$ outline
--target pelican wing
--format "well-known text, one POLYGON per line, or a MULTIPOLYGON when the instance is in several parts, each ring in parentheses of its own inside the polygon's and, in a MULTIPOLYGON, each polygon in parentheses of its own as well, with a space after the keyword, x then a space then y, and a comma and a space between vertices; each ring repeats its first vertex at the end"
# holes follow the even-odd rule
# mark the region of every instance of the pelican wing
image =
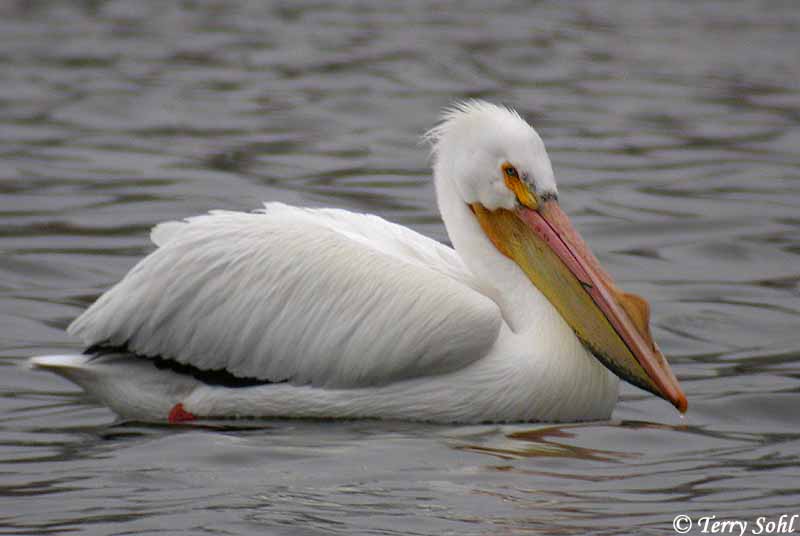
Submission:
POLYGON ((272 202, 256 213, 217 211, 182 222, 168 222, 155 227, 151 237, 158 247, 71 324, 69 331, 89 344, 117 344, 142 355, 160 356, 203 369, 224 369, 240 377, 332 387, 375 385, 421 375, 442 373, 460 368, 484 356, 497 337, 502 320, 496 304, 481 292, 480 286, 452 249, 403 227, 377 217, 330 209, 303 209, 272 202))

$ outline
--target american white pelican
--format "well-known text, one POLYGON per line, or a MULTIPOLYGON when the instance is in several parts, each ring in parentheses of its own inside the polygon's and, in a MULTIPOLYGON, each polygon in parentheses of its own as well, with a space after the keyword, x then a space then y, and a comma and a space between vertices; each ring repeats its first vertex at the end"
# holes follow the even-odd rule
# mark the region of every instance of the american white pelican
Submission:
POLYGON ((642 298, 618 290, 560 209, 552 167, 540 136, 516 112, 478 100, 454 105, 427 136, 433 145, 435 186, 441 214, 455 249, 375 216, 334 209, 305 209, 270 202, 254 214, 222 211, 156 226, 150 235, 157 248, 70 325, 68 331, 90 346, 83 355, 33 357, 32 364, 65 376, 128 419, 176 422, 201 417, 367 417, 445 422, 525 421, 571 421, 609 418, 618 397, 618 376, 667 400, 684 412, 688 401, 649 332, 648 305, 642 298))

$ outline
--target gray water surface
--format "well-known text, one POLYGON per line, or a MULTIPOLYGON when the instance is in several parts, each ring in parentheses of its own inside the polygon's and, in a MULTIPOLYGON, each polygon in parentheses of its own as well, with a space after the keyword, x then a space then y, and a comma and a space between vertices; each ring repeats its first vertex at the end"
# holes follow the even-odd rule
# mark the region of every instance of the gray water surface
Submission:
POLYGON ((0 9, 0 534, 670 534, 677 514, 754 521, 800 513, 800 27, 797 2, 527 2, 377 3, 143 2, 11 2, 0 9), (620 285, 651 300, 655 336, 689 396, 690 411, 683 419, 665 402, 625 385, 613 421, 572 425, 446 426, 374 421, 246 421, 187 428, 118 423, 114 415, 59 378, 22 367, 29 355, 81 350, 63 331, 67 324, 152 248, 147 233, 153 224, 218 208, 252 210, 267 200, 372 212, 446 242, 433 195, 426 148, 418 140, 445 104, 469 96, 512 104, 538 128, 550 151, 565 209, 620 285))

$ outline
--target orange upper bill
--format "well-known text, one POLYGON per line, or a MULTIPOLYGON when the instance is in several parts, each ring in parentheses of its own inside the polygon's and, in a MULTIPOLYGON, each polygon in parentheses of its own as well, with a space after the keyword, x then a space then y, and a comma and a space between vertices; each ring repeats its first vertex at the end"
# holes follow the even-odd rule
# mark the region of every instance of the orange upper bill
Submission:
POLYGON ((501 210, 489 211, 480 205, 471 206, 484 230, 498 249, 516 263, 557 309, 587 348, 607 367, 620 377, 669 401, 681 412, 686 412, 687 400, 663 355, 653 341, 649 328, 649 308, 647 302, 637 295, 625 293, 615 286, 609 274, 604 271, 555 200, 549 200, 539 205, 538 210, 522 207, 514 211, 501 210))

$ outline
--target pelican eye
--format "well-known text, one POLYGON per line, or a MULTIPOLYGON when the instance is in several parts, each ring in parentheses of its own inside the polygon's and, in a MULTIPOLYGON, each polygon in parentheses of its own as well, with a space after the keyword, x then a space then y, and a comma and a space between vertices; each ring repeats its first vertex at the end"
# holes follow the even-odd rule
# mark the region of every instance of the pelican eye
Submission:
POLYGON ((538 208, 538 200, 527 184, 522 180, 517 169, 507 162, 502 165, 502 169, 504 174, 504 181, 506 185, 514 194, 518 202, 523 205, 534 210, 538 208))

